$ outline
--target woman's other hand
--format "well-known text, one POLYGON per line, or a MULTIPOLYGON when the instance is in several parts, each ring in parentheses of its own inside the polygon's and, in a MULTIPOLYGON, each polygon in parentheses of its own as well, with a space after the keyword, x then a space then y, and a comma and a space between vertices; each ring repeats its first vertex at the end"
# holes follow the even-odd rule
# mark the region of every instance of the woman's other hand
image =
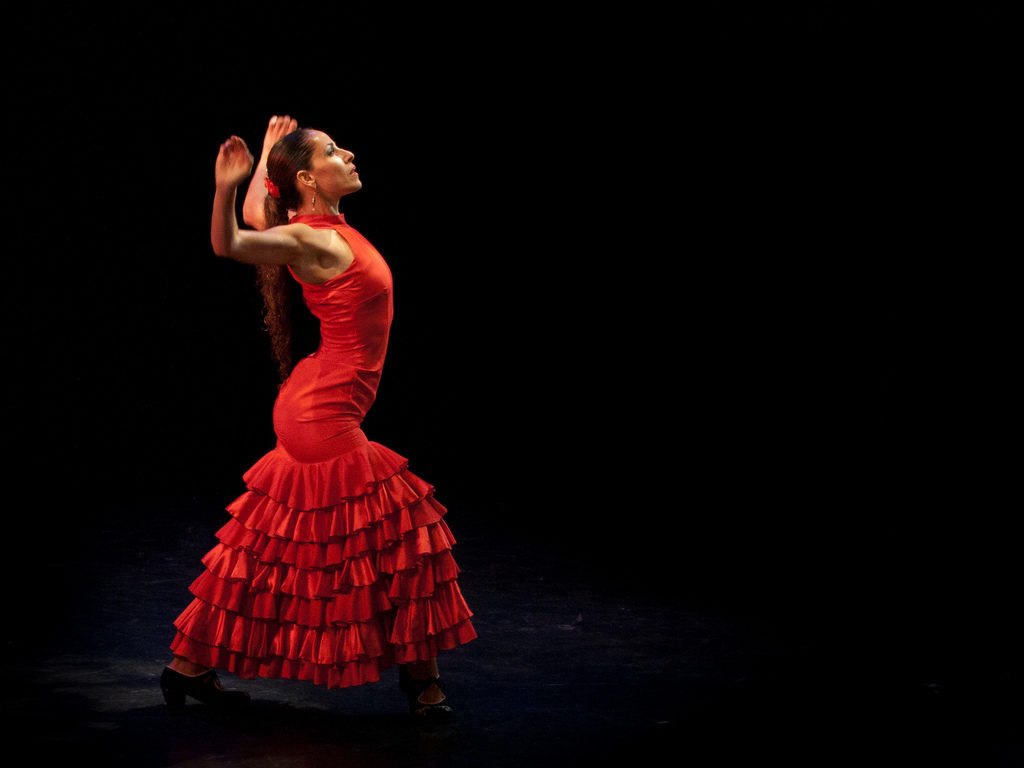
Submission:
POLYGON ((244 141, 239 136, 232 136, 220 146, 215 167, 215 178, 217 186, 222 187, 237 188, 246 180, 251 172, 254 160, 244 141))
POLYGON ((297 121, 288 115, 280 116, 275 115, 270 118, 263 142, 262 157, 265 162, 274 144, 281 138, 289 133, 295 131, 298 127, 297 121))

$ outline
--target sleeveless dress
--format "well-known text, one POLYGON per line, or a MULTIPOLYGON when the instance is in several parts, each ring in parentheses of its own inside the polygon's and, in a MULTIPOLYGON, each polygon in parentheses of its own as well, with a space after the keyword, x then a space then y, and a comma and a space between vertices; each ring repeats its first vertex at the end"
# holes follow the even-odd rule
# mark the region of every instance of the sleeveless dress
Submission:
POLYGON ((457 581, 458 569, 450 551, 455 539, 442 518, 447 510, 434 498, 433 487, 409 471, 407 459, 366 437, 359 426, 375 398, 385 357, 392 314, 392 277, 384 260, 372 245, 339 216, 294 216, 292 222, 336 230, 350 246, 355 260, 344 272, 318 286, 300 282, 306 305, 321 322, 319 350, 298 363, 281 389, 272 412, 278 444, 243 475, 247 490, 227 508, 230 520, 217 533, 218 544, 203 558, 204 571, 189 587, 195 599, 174 622, 177 632, 171 646, 173 653, 201 665, 227 670, 240 677, 280 677, 307 680, 333 689, 378 681, 383 668, 425 659, 477 637, 457 581))

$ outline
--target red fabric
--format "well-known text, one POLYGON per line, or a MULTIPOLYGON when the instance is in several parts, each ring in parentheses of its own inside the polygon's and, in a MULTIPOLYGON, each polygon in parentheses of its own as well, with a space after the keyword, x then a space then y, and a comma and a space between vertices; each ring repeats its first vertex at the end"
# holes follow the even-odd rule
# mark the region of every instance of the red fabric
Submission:
POLYGON ((383 366, 392 314, 390 270, 378 252, 340 216, 301 216, 291 220, 337 231, 349 244, 356 259, 346 271, 320 285, 301 284, 305 301, 321 323, 321 345, 315 354, 299 362, 281 390, 273 411, 278 444, 243 476, 248 490, 228 507, 229 520, 217 534, 218 543, 203 559, 204 571, 190 586, 195 599, 177 619, 172 652, 201 665, 221 668, 243 677, 285 677, 306 680, 334 688, 374 682, 389 665, 427 659, 475 637, 470 611, 457 585, 458 568, 450 552, 455 540, 443 519, 447 511, 434 497, 434 488, 408 470, 408 462, 390 449, 368 440, 359 427, 374 399, 383 366))

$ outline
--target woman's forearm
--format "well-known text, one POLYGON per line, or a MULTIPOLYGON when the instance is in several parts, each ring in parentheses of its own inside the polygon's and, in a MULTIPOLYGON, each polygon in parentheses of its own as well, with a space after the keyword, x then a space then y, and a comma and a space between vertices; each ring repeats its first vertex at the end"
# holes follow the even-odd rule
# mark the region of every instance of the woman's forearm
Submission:
POLYGON ((292 234, 279 227, 259 232, 239 229, 235 211, 238 187, 217 185, 215 193, 211 221, 211 244, 216 255, 249 264, 289 264, 303 258, 303 244, 292 234))
POLYGON ((273 147, 278 140, 297 129, 297 121, 288 115, 276 116, 270 118, 265 135, 260 159, 250 180, 242 208, 243 221, 254 229, 263 230, 267 228, 266 216, 264 206, 267 194, 265 186, 268 159, 273 147))
POLYGON ((302 245, 294 236, 276 229, 259 232, 239 229, 236 213, 237 191, 249 176, 252 168, 252 157, 241 138, 234 136, 221 145, 215 168, 215 191, 211 219, 211 245, 216 255, 251 264, 288 264, 303 256, 302 245))
POLYGON ((254 229, 261 230, 266 228, 264 205, 266 194, 265 183, 268 151, 265 150, 254 171, 247 189, 246 195, 243 201, 242 212, 243 221, 254 229))
POLYGON ((217 185, 214 198, 211 222, 211 244, 216 255, 224 257, 231 257, 235 250, 235 246, 238 239, 238 226, 235 213, 235 208, 237 191, 235 186, 217 185))

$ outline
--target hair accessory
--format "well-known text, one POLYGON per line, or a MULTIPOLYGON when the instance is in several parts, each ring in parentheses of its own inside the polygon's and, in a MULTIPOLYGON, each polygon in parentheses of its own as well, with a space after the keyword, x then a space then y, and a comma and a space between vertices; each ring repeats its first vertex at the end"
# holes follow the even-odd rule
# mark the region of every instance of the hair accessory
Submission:
POLYGON ((264 182, 266 188, 271 196, 276 199, 280 199, 280 191, 277 185, 274 184, 269 178, 270 177, 265 177, 264 182))

